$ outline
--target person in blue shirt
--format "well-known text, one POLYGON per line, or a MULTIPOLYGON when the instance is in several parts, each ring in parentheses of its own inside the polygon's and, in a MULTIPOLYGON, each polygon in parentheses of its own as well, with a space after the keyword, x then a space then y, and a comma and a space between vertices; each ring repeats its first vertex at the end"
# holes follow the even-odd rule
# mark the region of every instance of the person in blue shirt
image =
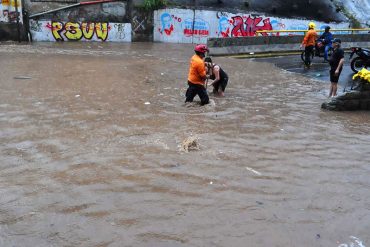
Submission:
POLYGON ((332 43, 333 37, 331 32, 330 31, 330 26, 326 26, 325 28, 325 32, 318 38, 322 40, 323 40, 325 47, 324 53, 324 57, 325 61, 328 61, 328 52, 331 47, 332 49, 332 43))

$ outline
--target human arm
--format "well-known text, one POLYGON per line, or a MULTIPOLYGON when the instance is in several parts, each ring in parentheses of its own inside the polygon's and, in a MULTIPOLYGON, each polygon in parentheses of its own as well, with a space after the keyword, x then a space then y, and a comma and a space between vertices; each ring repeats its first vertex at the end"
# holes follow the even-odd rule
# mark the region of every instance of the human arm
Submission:
POLYGON ((303 39, 300 45, 300 48, 305 47, 306 42, 307 38, 307 34, 306 34, 303 39))
POLYGON ((340 70, 343 66, 344 62, 344 58, 341 58, 338 65, 336 70, 335 71, 335 75, 338 75, 340 71, 340 70))
POLYGON ((304 38, 301 44, 300 43, 300 48, 306 47, 305 46, 305 38, 307 37, 304 37, 304 38))
POLYGON ((215 65, 212 70, 213 70, 213 74, 215 75, 215 78, 214 81, 210 84, 213 85, 217 82, 220 81, 220 67, 217 65, 215 65))
POLYGON ((344 51, 342 49, 338 49, 337 52, 337 57, 339 60, 338 66, 337 67, 335 71, 336 76, 337 75, 339 74, 341 69, 342 69, 344 62, 344 51))

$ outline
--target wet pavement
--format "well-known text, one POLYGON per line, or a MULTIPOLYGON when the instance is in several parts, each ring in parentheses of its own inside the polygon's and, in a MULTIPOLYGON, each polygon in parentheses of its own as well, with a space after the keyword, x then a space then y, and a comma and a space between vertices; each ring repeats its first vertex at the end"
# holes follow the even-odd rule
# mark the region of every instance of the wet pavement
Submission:
POLYGON ((331 112, 320 110, 320 104, 327 99, 329 83, 279 68, 270 59, 269 63, 218 57, 214 59, 229 74, 230 80, 223 99, 211 96, 213 105, 184 107, 184 98, 189 59, 193 53, 191 45, 139 43, 131 44, 69 43, 46 43, 31 45, 0 45, 0 246, 10 247, 47 246, 241 246, 370 246, 370 181, 370 136, 370 112, 331 112), (199 137, 200 150, 187 153, 180 150, 181 142, 191 135, 199 137))
MULTIPOLYGON (((287 56, 282 56, 267 58, 254 59, 259 62, 267 62, 275 64, 278 67, 291 72, 302 74, 305 76, 312 78, 326 84, 330 83, 330 78, 329 74, 330 66, 323 58, 319 57, 314 57, 312 60, 312 65, 310 69, 305 68, 304 64, 299 55, 291 55, 287 56)), ((352 77, 354 74, 350 67, 350 52, 345 52, 345 61, 338 85, 338 93, 342 93, 351 89, 352 83, 352 77)))

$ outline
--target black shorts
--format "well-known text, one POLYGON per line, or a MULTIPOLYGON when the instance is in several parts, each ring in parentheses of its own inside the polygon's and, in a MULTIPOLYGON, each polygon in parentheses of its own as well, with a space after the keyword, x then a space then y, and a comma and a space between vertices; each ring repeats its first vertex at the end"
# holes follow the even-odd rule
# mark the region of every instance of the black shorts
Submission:
POLYGON ((228 83, 228 79, 227 77, 225 78, 224 79, 217 82, 213 85, 214 87, 214 91, 218 92, 219 88, 221 87, 222 92, 224 92, 226 87, 228 83))
POLYGON ((330 82, 334 83, 338 83, 339 77, 342 71, 342 70, 341 68, 338 75, 335 75, 335 69, 331 69, 330 72, 330 82))

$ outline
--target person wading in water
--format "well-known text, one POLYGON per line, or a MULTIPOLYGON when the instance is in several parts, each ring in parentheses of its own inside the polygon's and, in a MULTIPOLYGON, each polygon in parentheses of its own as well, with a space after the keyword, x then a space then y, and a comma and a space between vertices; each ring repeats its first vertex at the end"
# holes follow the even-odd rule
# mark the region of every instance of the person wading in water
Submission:
POLYGON ((224 92, 226 87, 228 83, 228 76, 224 70, 218 65, 213 63, 211 58, 210 57, 206 57, 205 59, 205 63, 207 67, 207 73, 209 74, 209 78, 213 80, 215 80, 209 84, 214 87, 213 92, 216 96, 224 97, 224 92))
POLYGON ((205 64, 204 61, 205 53, 209 51, 207 46, 203 44, 198 44, 200 45, 196 45, 194 49, 195 53, 192 57, 190 62, 190 66, 188 76, 188 88, 186 92, 186 98, 185 102, 192 102, 195 96, 198 95, 201 101, 201 105, 209 104, 209 99, 208 94, 206 88, 206 81, 207 77, 205 64))

